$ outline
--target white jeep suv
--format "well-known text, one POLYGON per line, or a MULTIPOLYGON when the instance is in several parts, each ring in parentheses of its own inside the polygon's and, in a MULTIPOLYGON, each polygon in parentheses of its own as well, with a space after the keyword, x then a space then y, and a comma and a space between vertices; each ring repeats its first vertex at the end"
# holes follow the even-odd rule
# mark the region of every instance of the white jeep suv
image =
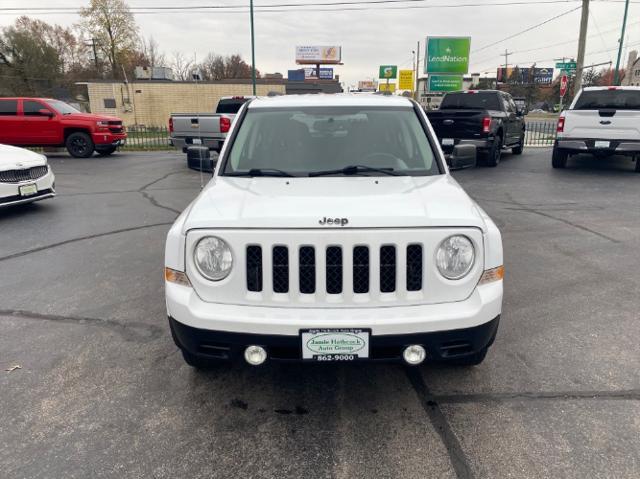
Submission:
POLYGON ((413 365, 425 360, 480 364, 496 336, 503 297, 503 257, 500 230, 449 174, 436 138, 421 107, 407 98, 370 95, 312 95, 259 98, 248 102, 238 114, 220 156, 213 179, 178 218, 167 235, 165 266, 166 302, 172 336, 190 365, 203 368, 220 359, 243 358, 254 366, 268 360, 340 361, 363 360, 400 360, 413 365))
POLYGON ((557 140, 555 141, 552 158, 552 167, 557 168, 565 168, 570 154, 589 153, 599 158, 604 158, 614 155, 630 156, 635 162, 635 171, 640 173, 640 87, 587 87, 580 91, 568 109, 560 115, 557 127, 557 140))

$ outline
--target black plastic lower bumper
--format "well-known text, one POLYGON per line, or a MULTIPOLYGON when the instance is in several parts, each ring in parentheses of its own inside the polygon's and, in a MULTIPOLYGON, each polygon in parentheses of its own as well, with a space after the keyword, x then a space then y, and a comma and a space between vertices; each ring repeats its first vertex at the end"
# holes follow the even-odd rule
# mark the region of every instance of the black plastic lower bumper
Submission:
MULTIPOLYGON (((470 356, 491 345, 496 337, 500 316, 484 324, 470 328, 436 332, 395 335, 372 335, 370 339, 370 360, 401 360, 403 348, 412 344, 420 344, 426 348, 429 360, 442 361, 455 360, 470 356)), ((301 360, 301 341, 298 336, 280 335, 266 335, 216 331, 195 328, 182 324, 169 316, 169 321, 173 338, 177 346, 196 356, 212 359, 232 359, 241 358, 246 347, 250 345, 259 345, 266 348, 271 360, 301 360)))

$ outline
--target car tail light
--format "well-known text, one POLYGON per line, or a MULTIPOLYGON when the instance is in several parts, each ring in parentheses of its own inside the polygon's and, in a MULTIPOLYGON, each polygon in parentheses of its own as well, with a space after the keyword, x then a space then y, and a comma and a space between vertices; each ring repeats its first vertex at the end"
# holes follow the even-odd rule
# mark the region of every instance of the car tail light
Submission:
POLYGON ((229 130, 231 125, 231 121, 229 118, 225 117, 221 117, 220 120, 220 129, 221 133, 227 133, 229 130))
POLYGON ((557 132, 561 134, 564 130, 565 121, 565 117, 562 117, 562 116, 558 118, 557 128, 557 132))
POLYGON ((169 132, 172 133, 173 133, 174 129, 173 120, 171 117, 169 120, 169 132))
POLYGON ((482 129, 483 133, 490 133, 491 121, 491 117, 484 117, 482 123, 482 129))
POLYGON ((607 90, 618 90, 619 88, 615 86, 611 86, 607 88, 609 89, 607 90))

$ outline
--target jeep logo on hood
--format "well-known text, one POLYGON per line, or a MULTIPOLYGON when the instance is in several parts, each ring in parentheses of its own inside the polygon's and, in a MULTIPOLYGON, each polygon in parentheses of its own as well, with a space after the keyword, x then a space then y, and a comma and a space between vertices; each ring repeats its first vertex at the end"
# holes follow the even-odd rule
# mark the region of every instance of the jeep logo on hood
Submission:
POLYGON ((319 219, 319 224, 324 226, 327 225, 332 226, 330 225, 339 226, 344 226, 348 225, 349 221, 347 218, 333 218, 323 217, 320 221, 319 219))

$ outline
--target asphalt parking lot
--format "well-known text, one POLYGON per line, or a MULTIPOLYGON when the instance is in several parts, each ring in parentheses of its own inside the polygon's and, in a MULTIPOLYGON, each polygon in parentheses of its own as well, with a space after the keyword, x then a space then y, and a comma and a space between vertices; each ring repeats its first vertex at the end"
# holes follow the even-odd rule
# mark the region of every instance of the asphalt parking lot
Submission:
POLYGON ((549 149, 529 149, 521 156, 506 155, 499 167, 457 171, 455 176, 496 221, 503 234, 506 267, 505 302, 498 338, 483 365, 469 369, 429 365, 411 370, 393 364, 331 365, 273 364, 260 368, 237 365, 199 374, 186 365, 171 340, 165 315, 162 277, 164 238, 170 224, 200 189, 200 175, 187 169, 182 153, 121 153, 111 158, 73 159, 63 155, 50 157, 60 195, 53 200, 0 212, 0 475, 4 478, 179 478, 183 477, 338 478, 400 477, 458 478, 640 478, 640 177, 626 159, 603 164, 588 157, 571 161, 568 170, 551 170, 549 149))

